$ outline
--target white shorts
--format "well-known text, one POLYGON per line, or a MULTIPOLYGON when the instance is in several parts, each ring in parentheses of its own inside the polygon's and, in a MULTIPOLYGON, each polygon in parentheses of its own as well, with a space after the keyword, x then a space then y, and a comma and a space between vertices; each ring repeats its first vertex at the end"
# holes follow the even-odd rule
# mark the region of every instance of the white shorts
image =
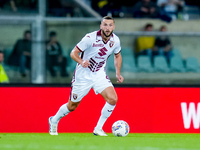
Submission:
POLYGON ((72 87, 70 96, 70 100, 73 102, 77 102, 81 101, 82 98, 86 95, 87 95, 92 87, 96 95, 97 94, 102 92, 102 91, 108 87, 113 86, 113 85, 110 80, 107 76, 105 72, 101 71, 97 76, 93 75, 92 74, 92 78, 90 74, 92 73, 87 74, 87 76, 85 77, 80 74, 82 73, 79 73, 79 76, 75 78, 75 79, 72 84, 72 87))

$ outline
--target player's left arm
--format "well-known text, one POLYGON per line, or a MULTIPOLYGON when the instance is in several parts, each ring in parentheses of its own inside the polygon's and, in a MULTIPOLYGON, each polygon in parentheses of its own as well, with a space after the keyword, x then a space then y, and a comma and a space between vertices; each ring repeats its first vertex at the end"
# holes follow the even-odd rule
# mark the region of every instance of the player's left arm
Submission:
POLYGON ((121 53, 117 53, 119 54, 115 54, 114 57, 114 63, 116 71, 116 75, 117 81, 118 83, 122 83, 124 79, 121 74, 121 70, 122 58, 121 53))

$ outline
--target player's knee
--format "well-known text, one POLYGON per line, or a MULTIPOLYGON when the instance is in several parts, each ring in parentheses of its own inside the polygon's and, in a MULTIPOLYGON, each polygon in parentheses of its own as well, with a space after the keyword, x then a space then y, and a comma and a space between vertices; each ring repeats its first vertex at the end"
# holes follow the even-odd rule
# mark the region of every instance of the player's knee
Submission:
POLYGON ((77 107, 75 106, 71 106, 69 107, 68 108, 68 109, 70 112, 75 111, 77 107))
POLYGON ((118 98, 116 95, 114 96, 112 96, 108 98, 107 102, 112 105, 116 105, 118 98))
POLYGON ((70 112, 76 110, 76 109, 78 106, 79 105, 75 103, 71 104, 73 103, 68 103, 67 108, 68 106, 68 109, 70 112))

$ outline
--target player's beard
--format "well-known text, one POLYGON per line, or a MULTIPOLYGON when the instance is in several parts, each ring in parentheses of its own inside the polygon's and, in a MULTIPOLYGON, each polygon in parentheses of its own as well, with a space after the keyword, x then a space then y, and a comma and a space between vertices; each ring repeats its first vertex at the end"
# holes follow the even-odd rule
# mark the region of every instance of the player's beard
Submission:
POLYGON ((103 29, 102 31, 104 36, 106 37, 110 37, 113 32, 112 30, 108 36, 104 31, 103 29))

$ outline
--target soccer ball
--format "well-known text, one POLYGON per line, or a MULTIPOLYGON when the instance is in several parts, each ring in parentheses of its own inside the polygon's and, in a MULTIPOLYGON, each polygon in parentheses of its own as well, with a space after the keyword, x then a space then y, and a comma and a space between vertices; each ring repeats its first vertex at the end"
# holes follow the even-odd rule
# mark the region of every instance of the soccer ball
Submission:
POLYGON ((130 129, 128 124, 124 121, 123 120, 119 120, 115 122, 112 126, 112 134, 113 132, 114 136, 123 137, 127 136, 129 132, 130 129))

